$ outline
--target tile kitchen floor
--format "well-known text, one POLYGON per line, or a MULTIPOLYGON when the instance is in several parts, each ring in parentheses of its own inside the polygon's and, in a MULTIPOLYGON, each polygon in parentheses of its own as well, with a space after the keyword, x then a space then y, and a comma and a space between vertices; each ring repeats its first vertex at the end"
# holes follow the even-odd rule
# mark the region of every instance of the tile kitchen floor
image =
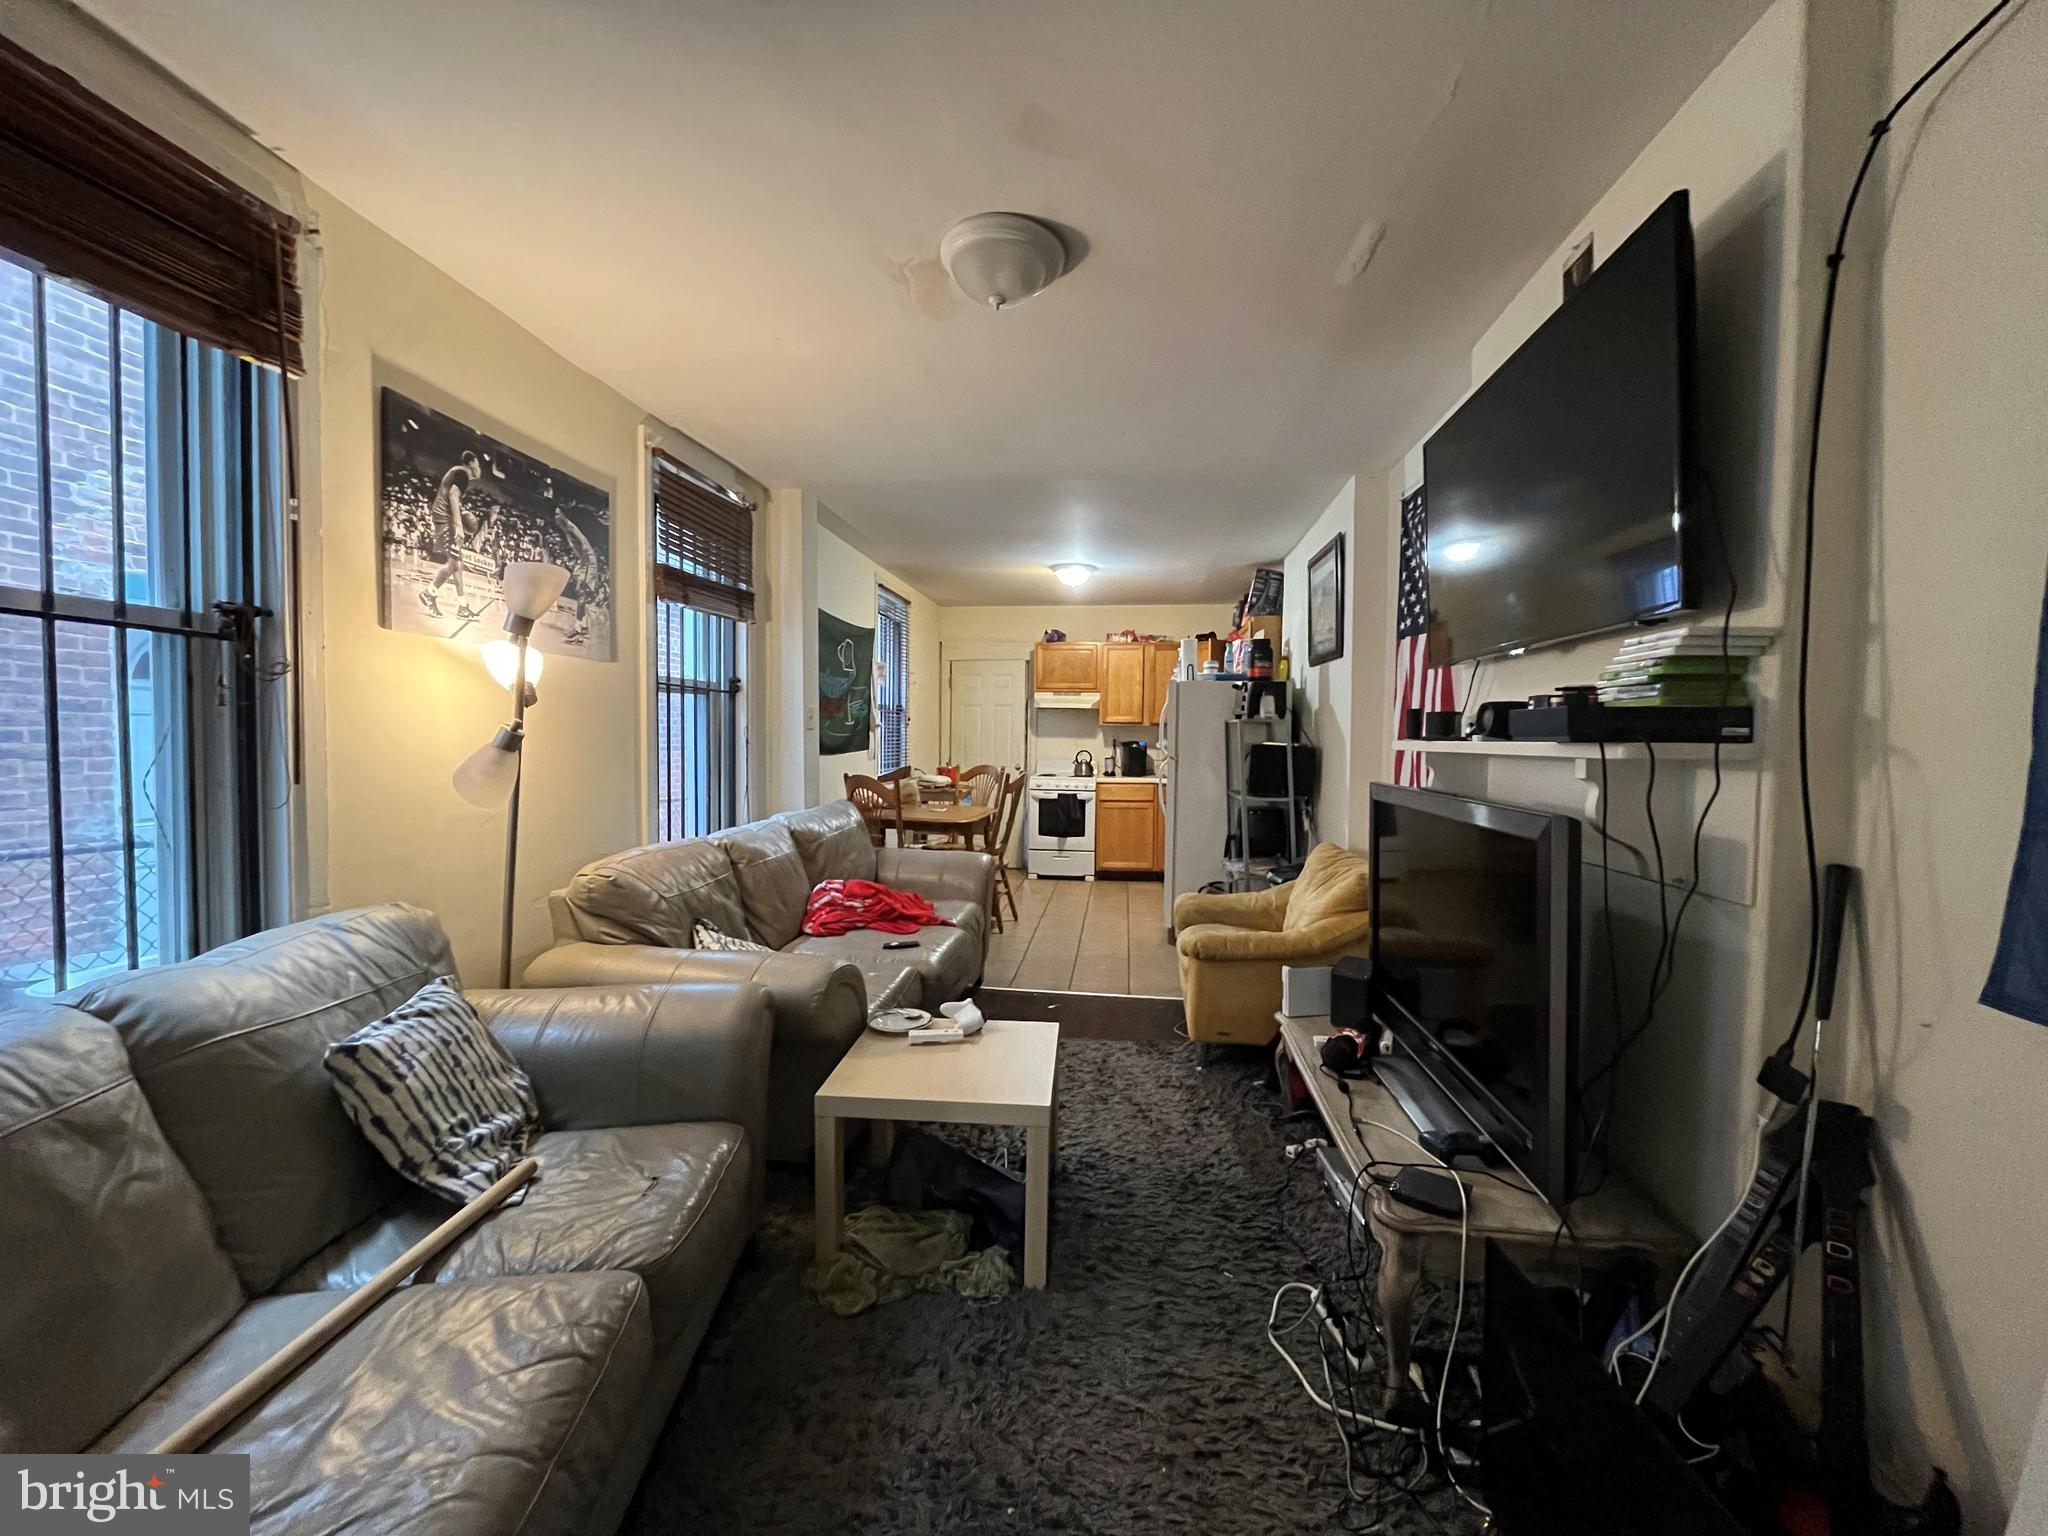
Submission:
POLYGON ((1165 930, 1162 885, 1157 880, 1030 880, 1013 871, 1020 915, 991 939, 983 980, 988 987, 1043 991, 1076 991, 1119 995, 1179 997, 1180 991, 1176 954, 1165 930))

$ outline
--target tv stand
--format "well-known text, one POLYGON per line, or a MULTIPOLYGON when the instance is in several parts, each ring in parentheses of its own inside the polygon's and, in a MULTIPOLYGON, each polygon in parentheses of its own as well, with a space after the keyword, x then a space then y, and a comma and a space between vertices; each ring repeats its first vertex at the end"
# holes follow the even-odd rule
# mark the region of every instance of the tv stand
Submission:
POLYGON ((1586 1275, 1625 1255, 1641 1255, 1671 1276, 1692 1250, 1693 1240, 1666 1219, 1618 1173, 1571 1208, 1572 1235, 1561 1235, 1556 1210, 1507 1174, 1500 1178, 1468 1177, 1469 1224, 1394 1202, 1384 1188, 1358 1177, 1368 1160, 1389 1164, 1430 1162, 1408 1137, 1422 1130, 1377 1076, 1345 1081, 1322 1068, 1319 1043, 1333 1028, 1328 1017, 1277 1017, 1281 1029, 1275 1057, 1285 1086, 1291 1066, 1325 1124, 1349 1194, 1359 1190, 1356 1209, 1346 1218, 1362 1221, 1381 1250, 1377 1292, 1379 1319, 1389 1352, 1385 1405, 1390 1410, 1406 1386, 1414 1292, 1424 1274, 1455 1279, 1462 1254, 1468 1272, 1479 1273, 1486 1237, 1499 1241, 1525 1272, 1542 1283, 1577 1286, 1586 1275))

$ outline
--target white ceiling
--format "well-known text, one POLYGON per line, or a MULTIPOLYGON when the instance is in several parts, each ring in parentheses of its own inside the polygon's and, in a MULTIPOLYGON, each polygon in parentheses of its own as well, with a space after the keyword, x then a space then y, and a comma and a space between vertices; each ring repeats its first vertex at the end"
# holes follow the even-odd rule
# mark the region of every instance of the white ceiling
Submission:
POLYGON ((598 376, 771 484, 809 487, 860 533, 871 554, 941 602, 1034 602, 1065 596, 1044 567, 1061 558, 1102 566, 1089 600, 1197 600, 1240 592, 1247 564, 1281 555, 1350 473, 1386 466, 1462 391, 1474 338, 1749 24, 1764 0, 584 0, 84 0, 91 10, 338 195, 598 376), (938 235, 963 214, 1023 211, 1081 231, 1088 248, 1075 270, 1041 296, 1000 316, 971 308, 936 266, 938 235), (1387 225, 1371 268, 1348 288, 1334 274, 1366 219, 1387 225))

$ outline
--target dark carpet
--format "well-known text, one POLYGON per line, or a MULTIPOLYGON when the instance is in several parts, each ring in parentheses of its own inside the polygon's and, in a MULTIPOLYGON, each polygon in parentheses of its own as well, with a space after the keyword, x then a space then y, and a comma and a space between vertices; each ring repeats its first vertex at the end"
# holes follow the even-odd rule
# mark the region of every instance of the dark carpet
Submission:
MULTIPOLYGON (((1050 1289, 986 1302, 923 1294, 843 1320, 812 1304, 801 1281, 810 1248, 808 1176, 786 1169, 772 1176, 769 1222, 732 1285, 623 1528, 636 1536, 737 1532, 1129 1532, 1472 1531, 1448 1492, 1347 1499, 1338 1437, 1267 1342, 1264 1329, 1277 1285, 1311 1272, 1294 1244, 1335 1242, 1340 1224, 1309 1175, 1283 1181, 1285 1139, 1305 1131, 1280 1124, 1262 1053, 1236 1052, 1197 1074, 1190 1047, 1063 1039, 1062 1135, 1055 1176, 1050 1289)), ((1022 1166, 1010 1133, 943 1130, 982 1155, 1022 1166)), ((1305 1368, 1322 1385, 1308 1329, 1295 1335, 1305 1368)))

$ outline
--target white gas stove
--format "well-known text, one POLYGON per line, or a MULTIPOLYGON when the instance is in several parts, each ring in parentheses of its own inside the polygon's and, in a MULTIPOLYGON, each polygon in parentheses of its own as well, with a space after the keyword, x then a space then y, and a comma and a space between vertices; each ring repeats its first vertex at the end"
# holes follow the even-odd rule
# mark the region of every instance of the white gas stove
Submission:
POLYGON ((1027 782, 1026 840, 1026 865, 1030 878, 1046 876, 1093 878, 1095 873, 1095 778, 1087 776, 1043 772, 1033 774, 1027 782))

